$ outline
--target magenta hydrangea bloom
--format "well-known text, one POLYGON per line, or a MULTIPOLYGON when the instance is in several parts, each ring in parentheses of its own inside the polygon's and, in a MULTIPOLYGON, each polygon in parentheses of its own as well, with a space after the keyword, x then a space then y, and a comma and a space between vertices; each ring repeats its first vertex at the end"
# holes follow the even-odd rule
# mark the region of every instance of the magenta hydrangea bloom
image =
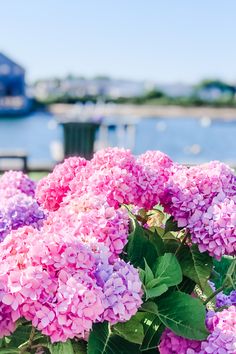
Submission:
POLYGON ((168 329, 166 329, 163 333, 162 335, 160 344, 158 348, 160 353, 161 354, 191 354, 200 353, 201 351, 201 342, 199 341, 192 340, 188 339, 178 336, 168 329))
POLYGON ((15 320, 13 320, 11 307, 2 303, 0 303, 0 335, 1 337, 5 336, 9 336, 11 333, 15 331, 16 327, 16 325, 15 320))
POLYGON ((69 183, 73 180, 76 175, 81 173, 82 168, 88 163, 84 158, 76 157, 70 157, 61 164, 57 165, 54 169, 52 173, 40 180, 37 186, 36 191, 36 197, 39 203, 47 210, 54 211, 58 209, 63 199, 67 194, 70 190, 69 183))
POLYGON ((36 183, 30 179, 27 175, 24 174, 20 171, 8 171, 3 174, 0 178, 0 196, 9 197, 13 196, 17 193, 23 193, 29 196, 33 197, 35 193, 36 183))

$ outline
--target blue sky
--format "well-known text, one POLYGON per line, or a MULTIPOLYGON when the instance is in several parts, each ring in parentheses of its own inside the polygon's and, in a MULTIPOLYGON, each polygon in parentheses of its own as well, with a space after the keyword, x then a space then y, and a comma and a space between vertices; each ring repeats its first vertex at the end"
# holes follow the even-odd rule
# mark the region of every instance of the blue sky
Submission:
POLYGON ((230 81, 236 81, 236 0, 56 0, 1 0, 0 5, 0 49, 14 58, 26 67, 29 80, 45 77, 60 76, 70 73, 88 76, 100 74, 107 74, 115 77, 128 78, 140 80, 145 79, 161 82, 193 82, 206 77, 217 77, 226 79, 230 81))

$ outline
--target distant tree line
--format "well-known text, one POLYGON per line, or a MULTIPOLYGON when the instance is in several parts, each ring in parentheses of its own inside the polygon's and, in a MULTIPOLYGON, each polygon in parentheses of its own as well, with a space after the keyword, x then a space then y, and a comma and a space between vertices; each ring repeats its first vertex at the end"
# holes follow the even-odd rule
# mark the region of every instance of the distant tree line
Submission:
POLYGON ((165 105, 194 106, 232 107, 236 107, 236 87, 234 86, 219 80, 204 80, 193 87, 191 94, 184 96, 171 96, 159 89, 153 89, 144 93, 143 95, 132 97, 117 97, 119 98, 108 97, 104 95, 86 95, 79 97, 66 94, 50 97, 40 102, 46 105, 56 103, 85 103, 89 101, 94 103, 100 100, 106 103, 131 104, 144 105, 142 104, 157 105, 165 105))

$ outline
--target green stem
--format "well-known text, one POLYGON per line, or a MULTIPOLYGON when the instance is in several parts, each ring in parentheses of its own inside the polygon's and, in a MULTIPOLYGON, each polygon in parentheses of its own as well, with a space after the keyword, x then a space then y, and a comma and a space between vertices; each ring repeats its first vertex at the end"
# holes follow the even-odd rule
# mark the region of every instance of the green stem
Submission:
POLYGON ((205 305, 209 302, 218 294, 223 291, 226 287, 223 285, 214 292, 204 301, 204 305, 205 305))
POLYGON ((29 339, 26 345, 21 348, 19 354, 24 354, 29 348, 29 350, 31 349, 35 334, 36 330, 33 326, 32 328, 29 339))
POLYGON ((180 252, 185 245, 185 243, 189 235, 188 236, 188 232, 187 231, 183 239, 177 249, 175 253, 175 256, 180 252))

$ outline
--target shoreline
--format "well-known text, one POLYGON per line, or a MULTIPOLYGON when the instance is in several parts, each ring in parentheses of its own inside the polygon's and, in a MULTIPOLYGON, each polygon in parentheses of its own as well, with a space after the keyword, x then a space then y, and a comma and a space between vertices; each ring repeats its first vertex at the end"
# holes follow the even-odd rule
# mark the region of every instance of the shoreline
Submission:
MULTIPOLYGON (((96 109, 92 108, 94 113, 95 114, 103 116, 124 116, 140 118, 152 117, 155 118, 190 118, 202 118, 230 120, 236 120, 236 108, 224 108, 206 107, 208 106, 200 107, 192 107, 170 106, 162 106, 142 105, 120 104, 105 104, 100 106, 96 107, 96 109)), ((74 114, 76 108, 76 104, 53 104, 49 106, 49 111, 54 114, 60 116, 69 115, 73 112, 74 114)))

